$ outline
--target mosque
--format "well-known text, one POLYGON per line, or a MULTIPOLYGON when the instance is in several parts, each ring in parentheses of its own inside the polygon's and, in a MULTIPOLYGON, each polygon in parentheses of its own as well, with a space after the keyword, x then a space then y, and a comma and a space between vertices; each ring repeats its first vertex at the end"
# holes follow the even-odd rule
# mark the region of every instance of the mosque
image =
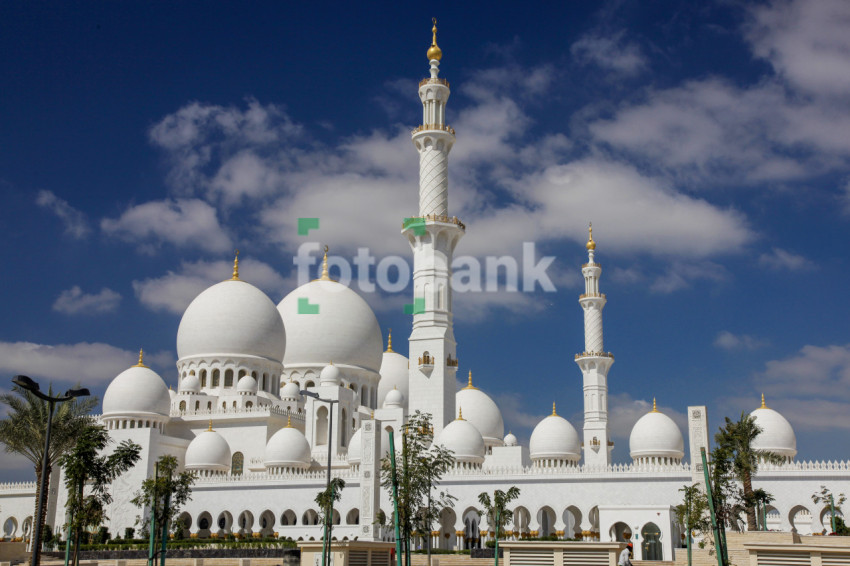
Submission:
MULTIPOLYGON (((419 533, 416 543, 442 549, 481 546, 493 537, 493 529, 477 510, 479 493, 517 486, 521 491, 506 538, 556 537, 589 540, 635 540, 637 558, 670 560, 684 538, 673 508, 682 498, 680 487, 701 481, 700 448, 708 447, 709 431, 705 406, 688 406, 688 451, 677 423, 654 407, 635 424, 629 440, 631 462, 612 463, 608 411, 608 375, 615 357, 604 349, 602 315, 607 300, 600 287, 601 270, 591 229, 587 243, 588 262, 581 266, 586 291, 578 299, 584 315, 585 345, 574 359, 583 377, 584 420, 580 431, 553 409, 534 429, 527 447, 506 429, 498 405, 468 377, 468 386, 457 390, 458 366, 450 285, 452 256, 467 227, 448 211, 448 158, 456 136, 445 120, 450 83, 439 75, 442 53, 436 42, 436 24, 428 58, 431 75, 418 83, 424 118, 411 137, 420 158, 419 213, 401 226, 413 254, 413 295, 422 305, 413 313, 408 358, 394 351, 390 335, 385 346, 377 318, 363 297, 329 277, 326 253, 320 278, 292 290, 277 306, 262 290, 239 278, 237 256, 231 278, 202 291, 185 310, 177 334, 179 386, 174 392, 142 360, 114 378, 106 391, 100 420, 116 443, 128 439, 142 446, 142 461, 113 484, 114 501, 108 512, 110 531, 117 537, 142 513, 129 501, 162 454, 174 454, 185 468, 198 473, 192 496, 182 513, 186 537, 209 538, 231 533, 246 537, 276 536, 302 540, 321 539, 322 533, 315 497, 325 486, 329 454, 332 474, 347 482, 333 515, 336 540, 392 540, 393 532, 377 524, 379 513, 391 514, 392 502, 380 483, 380 460, 389 447, 388 429, 398 431, 416 410, 433 415, 435 441, 453 451, 456 463, 439 485, 457 498, 454 508, 445 508, 430 533, 419 533), (318 312, 303 312, 307 303, 318 306, 318 312)), ((827 484, 836 492, 850 492, 850 462, 797 462, 796 436, 787 419, 763 403, 751 413, 763 429, 757 447, 784 455, 784 464, 761 466, 756 482, 775 497, 767 516, 767 528, 819 534, 829 523, 827 506, 812 504, 811 495, 827 484)), ((32 519, 35 484, 0 485, 0 534, 8 540, 26 535, 32 519)), ((47 524, 62 525, 65 496, 57 469, 51 486, 47 524)))

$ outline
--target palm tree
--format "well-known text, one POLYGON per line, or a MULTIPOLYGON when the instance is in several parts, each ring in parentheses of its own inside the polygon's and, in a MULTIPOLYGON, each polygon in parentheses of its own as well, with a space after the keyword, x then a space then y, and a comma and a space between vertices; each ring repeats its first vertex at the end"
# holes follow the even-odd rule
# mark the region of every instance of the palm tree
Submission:
POLYGON ((762 431, 755 421, 754 417, 742 412, 740 420, 735 422, 726 417, 726 424, 715 436, 715 442, 718 448, 715 452, 723 455, 727 459, 728 469, 734 477, 741 482, 743 494, 742 498, 747 517, 747 529, 752 532, 757 530, 754 493, 752 479, 756 473, 761 462, 766 462, 778 464, 785 460, 781 456, 773 452, 754 449, 752 445, 755 439, 762 431))
POLYGON ((479 503, 484 507, 483 513, 488 519, 488 523, 494 526, 495 530, 495 564, 498 566, 498 553, 499 551, 498 542, 501 532, 505 526, 511 522, 513 513, 507 506, 510 502, 518 498, 520 494, 520 489, 513 485, 507 492, 500 490, 495 490, 492 500, 487 492, 483 492, 479 494, 479 503))
MULTIPOLYGON (((53 465, 75 445, 78 436, 93 423, 93 419, 89 414, 99 401, 96 397, 78 398, 55 405, 51 429, 51 440, 49 453, 45 454, 44 450, 49 408, 49 403, 41 399, 29 391, 15 385, 10 393, 0 394, 0 404, 8 407, 6 417, 0 421, 0 440, 5 446, 5 452, 21 454, 34 464, 37 485, 40 485, 42 464, 46 457, 47 462, 45 484, 46 488, 41 495, 42 503, 42 517, 34 517, 33 524, 38 528, 43 525, 46 512, 46 497, 49 490, 49 476, 53 465)), ((53 396, 52 385, 48 390, 48 395, 53 396)))

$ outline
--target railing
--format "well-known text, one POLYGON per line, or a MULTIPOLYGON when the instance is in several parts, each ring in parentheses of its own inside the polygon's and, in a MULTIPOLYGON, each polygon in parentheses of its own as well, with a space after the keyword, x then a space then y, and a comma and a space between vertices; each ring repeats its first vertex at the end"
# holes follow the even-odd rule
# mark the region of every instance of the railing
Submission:
POLYGON ((581 299, 588 298, 606 298, 606 295, 601 293, 584 293, 586 294, 582 294, 578 297, 581 299))
POLYGON ((421 224, 427 221, 433 221, 454 224, 465 230, 465 225, 456 216, 450 217, 443 215, 430 214, 423 216, 414 216, 406 218, 402 223, 402 229, 406 229, 417 224, 421 224))
POLYGON ((455 136, 455 130, 451 127, 447 125, 433 124, 423 124, 413 129, 411 133, 415 134, 422 131, 444 131, 449 133, 455 136))
POLYGON ((605 357, 609 358, 614 359, 614 355, 609 352, 597 352, 592 351, 588 352, 583 352, 575 355, 576 360, 581 358, 588 357, 605 357))
MULTIPOLYGON (((204 485, 261 482, 265 482, 273 480, 296 480, 300 481, 309 480, 324 481, 327 477, 327 469, 297 470, 287 468, 279 472, 269 471, 244 473, 240 475, 220 474, 196 477, 195 483, 204 485)), ((348 480, 355 480, 359 478, 359 472, 351 469, 332 469, 331 476, 348 480)))
POLYGON ((33 481, 34 482, 12 482, 4 483, 0 484, 0 492, 7 491, 35 491, 37 488, 37 483, 33 481))
POLYGON ((429 78, 422 79, 419 83, 419 88, 427 84, 438 84, 443 85, 447 87, 451 87, 449 81, 443 78, 429 78))
POLYGON ((231 415, 243 413, 257 413, 290 417, 290 415, 294 421, 305 422, 305 414, 292 411, 288 411, 274 405, 261 405, 249 407, 235 407, 230 406, 225 408, 215 407, 209 409, 202 407, 196 410, 187 404, 187 408, 183 411, 179 411, 179 402, 172 402, 170 417, 197 416, 231 415))
POLYGON ((582 264, 582 268, 593 267, 601 267, 601 265, 599 263, 595 262, 593 263, 586 263, 582 264))

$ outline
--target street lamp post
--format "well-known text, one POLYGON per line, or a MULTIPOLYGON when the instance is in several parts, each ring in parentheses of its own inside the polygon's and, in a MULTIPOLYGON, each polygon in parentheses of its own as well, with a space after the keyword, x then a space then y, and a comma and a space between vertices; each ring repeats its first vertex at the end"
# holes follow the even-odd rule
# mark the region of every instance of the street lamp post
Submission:
POLYGON ((55 397, 42 393, 38 384, 26 375, 18 375, 11 381, 17 386, 32 393, 39 398, 48 402, 48 414, 44 453, 42 459, 42 468, 38 493, 37 508, 35 521, 35 530, 33 538, 31 566, 38 566, 40 557, 41 532, 43 528, 42 521, 44 497, 46 486, 51 431, 53 410, 56 403, 64 402, 76 398, 90 395, 89 389, 85 388, 68 389, 63 395, 55 397))
MULTIPOLYGON (((339 402, 338 400, 326 399, 320 397, 317 393, 306 390, 301 390, 300 393, 313 398, 321 402, 328 403, 329 407, 328 434, 327 440, 328 444, 327 483, 327 488, 330 489, 331 481, 332 445, 333 415, 333 404, 339 402)), ((330 500, 325 520, 325 533, 323 547, 322 566, 328 566, 330 562, 330 556, 331 550, 330 537, 332 529, 333 498, 333 494, 329 493, 330 500)))

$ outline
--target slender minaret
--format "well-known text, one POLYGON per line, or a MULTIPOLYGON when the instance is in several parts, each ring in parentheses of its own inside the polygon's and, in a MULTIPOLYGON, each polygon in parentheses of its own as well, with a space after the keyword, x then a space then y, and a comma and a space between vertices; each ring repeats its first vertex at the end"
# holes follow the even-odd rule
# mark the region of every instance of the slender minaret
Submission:
POLYGON ((606 303, 606 296, 599 292, 599 279, 601 272, 601 266, 595 262, 594 256, 596 244, 592 238, 592 224, 589 228, 589 238, 586 246, 589 258, 588 263, 581 266, 585 284, 585 293, 580 295, 579 302, 584 311, 585 351, 576 355, 575 359, 583 374, 584 414, 584 464, 593 467, 604 467, 610 464, 610 451, 613 447, 613 443, 609 442, 608 419, 608 397, 607 374, 614 361, 613 354, 604 351, 603 339, 602 310, 606 303))
POLYGON ((451 265, 454 250, 466 228, 456 217, 448 217, 448 155, 455 141, 454 130, 445 124, 445 106, 450 94, 449 82, 438 77, 442 53, 436 42, 436 20, 434 20, 433 40, 427 54, 430 65, 430 76, 419 83, 419 95, 423 105, 423 123, 412 132, 412 140, 420 155, 419 212, 415 217, 404 219, 402 233, 407 237, 413 252, 413 326, 409 341, 410 372, 409 377, 409 409, 411 413, 418 410, 432 414, 436 435, 455 417, 456 372, 457 368, 456 347, 452 326, 451 265))

